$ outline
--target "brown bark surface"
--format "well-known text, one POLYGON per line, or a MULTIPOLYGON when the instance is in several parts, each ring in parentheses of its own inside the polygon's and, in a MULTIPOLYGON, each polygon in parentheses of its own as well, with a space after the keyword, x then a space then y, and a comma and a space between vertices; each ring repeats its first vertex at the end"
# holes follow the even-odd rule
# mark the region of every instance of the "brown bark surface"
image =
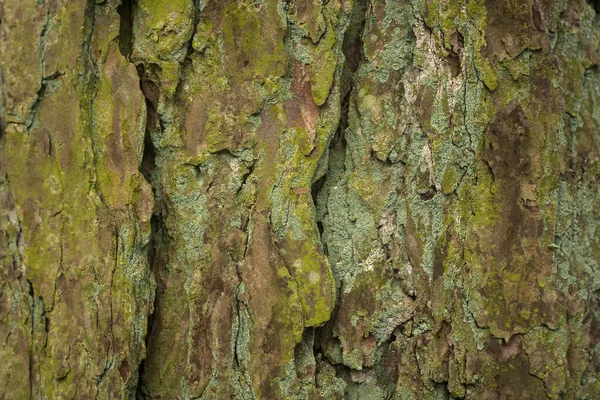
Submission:
POLYGON ((0 399, 498 399, 600 399, 600 7, 597 1, 573 0, 171 0, 6 0, 0 4, 0 399))

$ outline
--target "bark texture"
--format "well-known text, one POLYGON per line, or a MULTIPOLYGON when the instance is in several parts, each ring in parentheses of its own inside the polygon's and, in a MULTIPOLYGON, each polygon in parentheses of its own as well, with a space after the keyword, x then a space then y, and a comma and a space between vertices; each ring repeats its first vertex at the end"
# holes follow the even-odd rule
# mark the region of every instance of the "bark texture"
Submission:
POLYGON ((170 0, 7 0, 0 6, 0 399, 444 399, 594 399, 600 397, 600 12, 597 0, 170 0))

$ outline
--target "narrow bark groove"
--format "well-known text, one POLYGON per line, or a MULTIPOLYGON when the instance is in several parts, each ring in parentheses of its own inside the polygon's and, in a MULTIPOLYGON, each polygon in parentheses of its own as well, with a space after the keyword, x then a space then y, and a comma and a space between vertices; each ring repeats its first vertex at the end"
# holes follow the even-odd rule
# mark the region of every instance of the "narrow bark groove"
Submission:
MULTIPOLYGON (((139 88, 144 97, 146 111, 142 158, 138 169, 151 188, 154 206, 150 220, 150 235, 146 250, 149 267, 156 285, 152 298, 153 302, 151 311, 147 318, 146 335, 144 339, 145 353, 142 357, 138 369, 138 375, 135 393, 136 399, 140 400, 152 398, 146 383, 146 359, 152 351, 150 339, 152 334, 155 315, 159 303, 162 287, 157 270, 164 268, 166 255, 162 253, 166 248, 163 237, 164 231, 160 190, 161 192, 160 176, 157 176, 156 161, 157 150, 152 139, 152 133, 157 134, 157 130, 161 129, 160 117, 156 111, 157 99, 155 98, 156 92, 154 83, 147 78, 144 64, 139 64, 135 66, 139 77, 139 88)), ((120 7, 121 23, 127 27, 121 31, 125 43, 121 46, 121 38, 119 43, 122 54, 129 60, 132 49, 133 9, 131 0, 124 0, 120 7)))
POLYGON ((133 0, 121 0, 121 4, 116 8, 120 18, 119 25, 119 35, 118 39, 119 49, 122 55, 128 60, 131 54, 133 46, 133 0))
POLYGON ((223 0, 99 0, 50 2, 6 0, 0 7, 0 343, 0 398, 247 399, 332 399, 479 398, 592 399, 600 396, 600 140, 600 25, 598 1, 423 0, 223 0))

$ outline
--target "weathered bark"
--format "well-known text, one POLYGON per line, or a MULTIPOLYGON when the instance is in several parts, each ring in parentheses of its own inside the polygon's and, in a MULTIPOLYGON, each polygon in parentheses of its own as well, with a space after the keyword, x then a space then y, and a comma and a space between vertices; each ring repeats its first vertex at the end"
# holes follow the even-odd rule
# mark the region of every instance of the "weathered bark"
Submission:
POLYGON ((600 22, 598 2, 579 0, 278 0, 66 1, 8 0, 0 7, 0 399, 57 398, 245 399, 600 398, 600 22))

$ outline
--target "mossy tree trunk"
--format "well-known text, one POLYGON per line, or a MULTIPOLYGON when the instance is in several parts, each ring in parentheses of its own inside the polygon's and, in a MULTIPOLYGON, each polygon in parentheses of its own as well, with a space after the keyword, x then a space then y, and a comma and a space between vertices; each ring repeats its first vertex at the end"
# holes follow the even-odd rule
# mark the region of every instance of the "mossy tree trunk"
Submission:
POLYGON ((600 398, 600 22, 598 2, 580 0, 170 0, 6 0, 0 6, 0 399, 195 399, 391 399, 600 398))

